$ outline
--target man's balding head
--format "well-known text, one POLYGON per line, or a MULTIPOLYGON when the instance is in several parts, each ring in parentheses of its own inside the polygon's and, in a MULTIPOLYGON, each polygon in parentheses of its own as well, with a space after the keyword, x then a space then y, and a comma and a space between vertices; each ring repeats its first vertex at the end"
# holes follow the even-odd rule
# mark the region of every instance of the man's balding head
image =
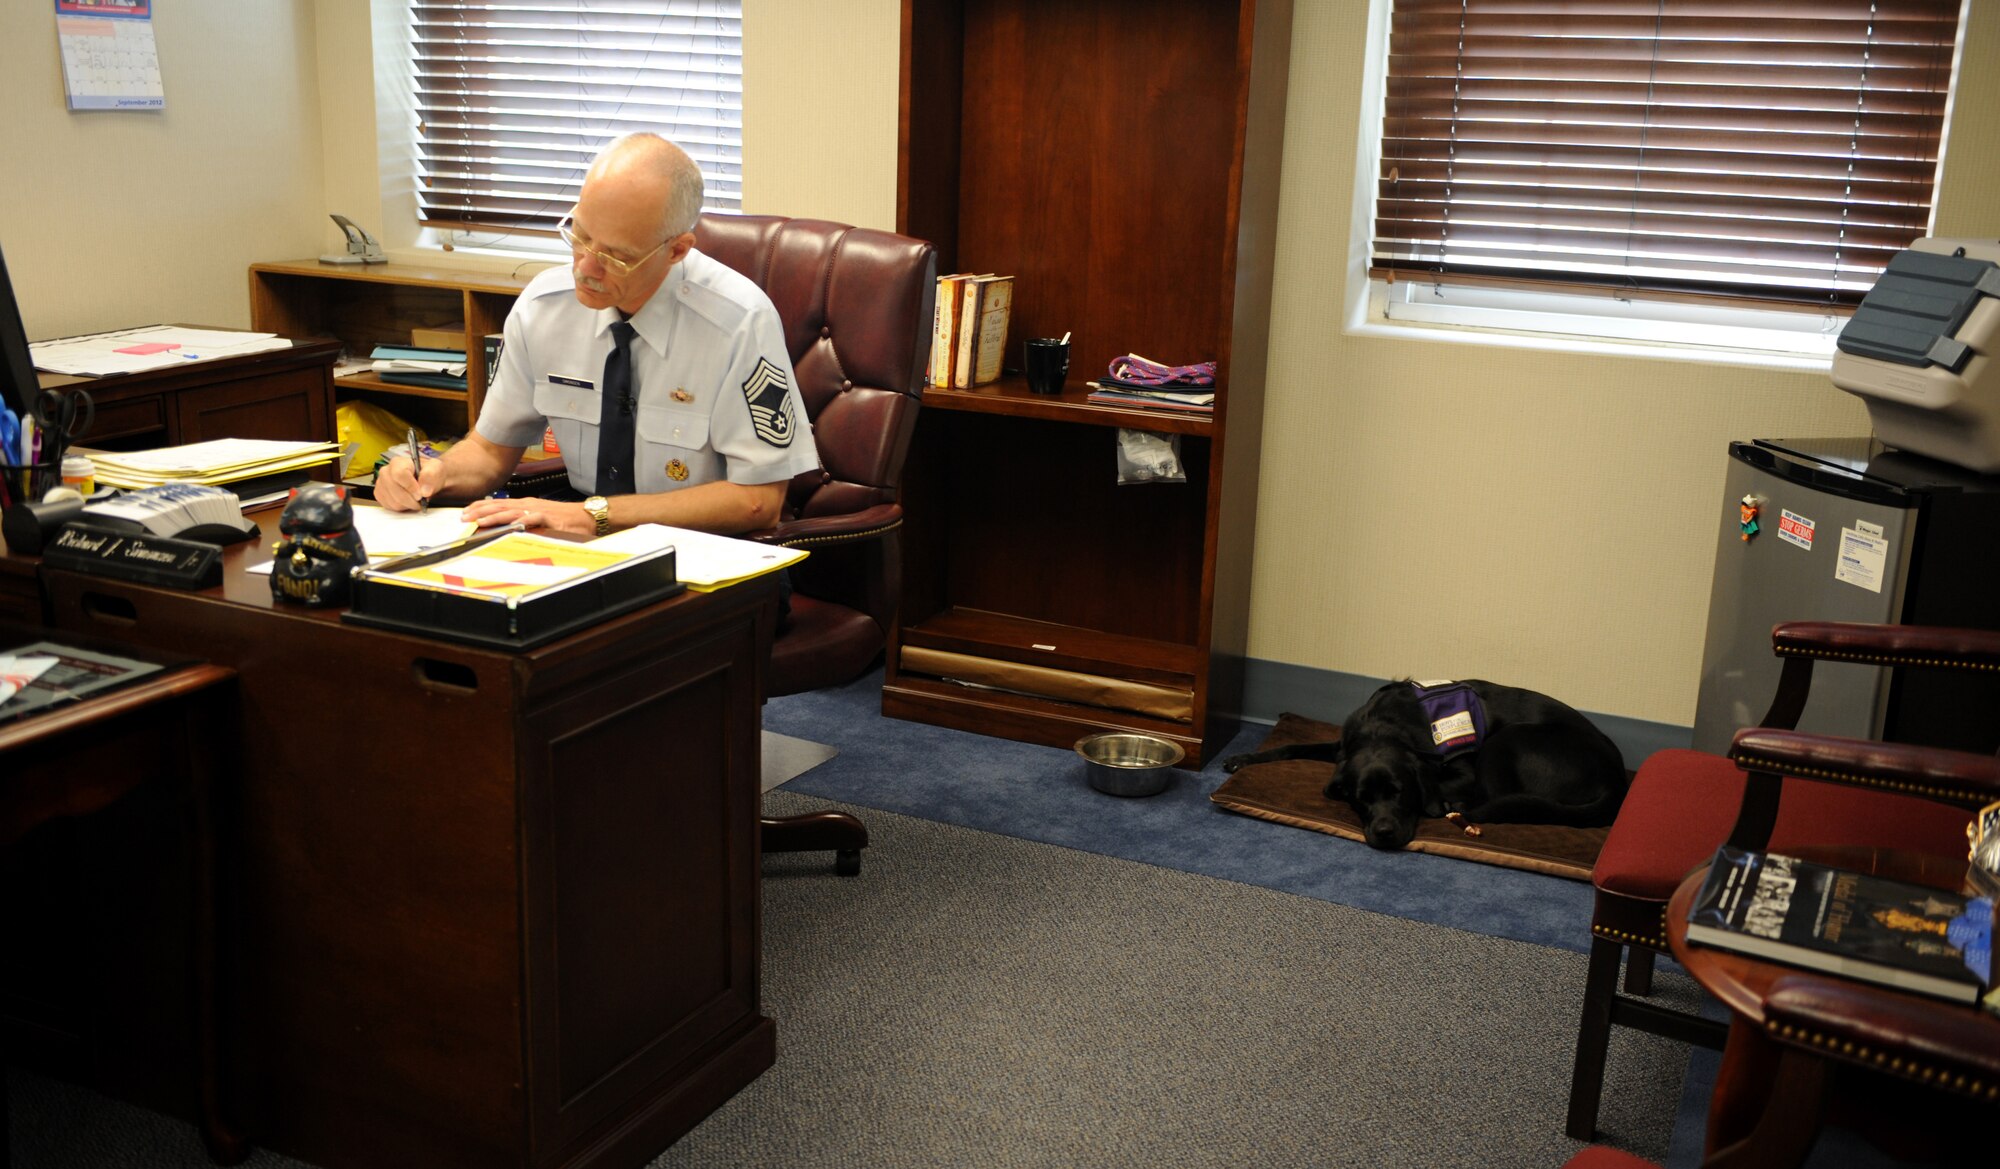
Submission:
POLYGON ((617 139, 600 152, 586 176, 572 220, 576 244, 573 265, 578 299, 595 310, 614 306, 631 315, 657 291, 669 270, 683 259, 693 244, 692 232, 701 210, 705 190, 699 169, 682 149, 652 133, 636 133, 617 139))
POLYGON ((654 133, 636 132, 616 139, 601 150, 586 176, 585 191, 599 178, 628 183, 659 204, 663 217, 660 234, 667 239, 693 230, 705 198, 705 185, 698 165, 679 147, 654 133))

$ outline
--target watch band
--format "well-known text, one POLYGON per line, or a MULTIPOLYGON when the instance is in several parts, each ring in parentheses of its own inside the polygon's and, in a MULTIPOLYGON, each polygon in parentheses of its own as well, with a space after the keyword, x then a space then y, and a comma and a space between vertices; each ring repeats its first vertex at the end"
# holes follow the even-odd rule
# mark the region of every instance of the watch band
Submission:
POLYGON ((584 501, 585 510, 593 518, 596 536, 603 536, 609 534, 611 530, 608 499, 602 496, 591 496, 584 501))

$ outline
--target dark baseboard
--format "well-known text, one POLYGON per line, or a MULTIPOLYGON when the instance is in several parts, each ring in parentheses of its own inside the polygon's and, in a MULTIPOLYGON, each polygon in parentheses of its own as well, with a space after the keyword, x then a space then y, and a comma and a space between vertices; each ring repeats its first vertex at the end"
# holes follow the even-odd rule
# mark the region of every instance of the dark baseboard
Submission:
MULTIPOLYGON (((1241 674, 1242 711, 1224 712, 1245 721, 1272 725, 1281 713, 1289 712, 1326 722, 1340 722, 1388 680, 1259 659, 1234 659, 1226 663, 1219 658, 1212 664, 1220 678, 1241 674)), ((1618 745, 1630 770, 1659 749, 1691 746, 1692 728, 1594 712, 1578 707, 1618 745)))

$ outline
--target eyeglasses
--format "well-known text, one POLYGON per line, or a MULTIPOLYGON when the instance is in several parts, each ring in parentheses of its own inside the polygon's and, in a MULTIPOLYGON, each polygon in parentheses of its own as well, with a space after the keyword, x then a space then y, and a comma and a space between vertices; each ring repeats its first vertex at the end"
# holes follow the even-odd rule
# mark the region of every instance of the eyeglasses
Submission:
POLYGON ((608 254, 587 244, 574 232, 572 211, 558 224, 558 233, 562 240, 575 253, 585 255, 594 259, 609 272, 620 278, 626 277, 643 265, 667 246, 672 239, 664 240, 644 256, 632 261, 627 261, 608 254))

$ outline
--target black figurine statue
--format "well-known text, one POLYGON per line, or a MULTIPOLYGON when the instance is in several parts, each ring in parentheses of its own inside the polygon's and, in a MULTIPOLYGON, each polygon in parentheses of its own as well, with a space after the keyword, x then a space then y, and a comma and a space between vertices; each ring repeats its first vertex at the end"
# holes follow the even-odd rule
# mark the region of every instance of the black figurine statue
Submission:
POLYGON ((292 490, 278 525, 284 538, 275 544, 271 586, 274 599, 318 607, 340 607, 349 603, 352 570, 367 563, 365 548, 353 525, 353 509, 345 487, 326 484, 309 484, 292 490))

